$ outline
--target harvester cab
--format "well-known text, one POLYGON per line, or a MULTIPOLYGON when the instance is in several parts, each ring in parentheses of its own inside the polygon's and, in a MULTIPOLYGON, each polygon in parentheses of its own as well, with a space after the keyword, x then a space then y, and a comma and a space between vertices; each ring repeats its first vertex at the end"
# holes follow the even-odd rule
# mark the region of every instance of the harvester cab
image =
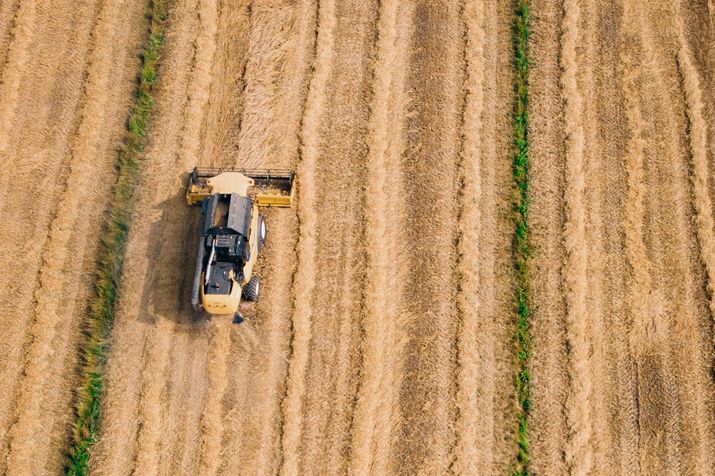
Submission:
POLYGON ((293 201, 295 177, 293 171, 249 169, 203 169, 195 168, 190 177, 185 199, 189 205, 201 204, 201 219, 200 238, 191 299, 193 308, 197 311, 203 310, 213 315, 233 314, 235 322, 242 322, 243 318, 239 311, 240 300, 257 301, 260 291, 260 279, 253 272, 259 251, 266 242, 267 230, 265 218, 258 207, 290 207, 293 201))

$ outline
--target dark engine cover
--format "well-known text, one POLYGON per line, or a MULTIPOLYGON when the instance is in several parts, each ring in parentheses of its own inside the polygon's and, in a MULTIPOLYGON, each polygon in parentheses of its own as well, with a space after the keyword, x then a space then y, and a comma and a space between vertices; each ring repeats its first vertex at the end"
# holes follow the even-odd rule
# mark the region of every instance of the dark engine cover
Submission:
POLYGON ((235 194, 216 194, 205 200, 202 209, 202 256, 202 272, 209 272, 208 283, 203 283, 205 294, 230 294, 232 283, 229 274, 232 270, 238 281, 243 281, 242 270, 250 255, 248 240, 253 203, 251 199, 235 194), (209 260, 212 256, 212 247, 214 248, 213 259, 209 268, 209 260))

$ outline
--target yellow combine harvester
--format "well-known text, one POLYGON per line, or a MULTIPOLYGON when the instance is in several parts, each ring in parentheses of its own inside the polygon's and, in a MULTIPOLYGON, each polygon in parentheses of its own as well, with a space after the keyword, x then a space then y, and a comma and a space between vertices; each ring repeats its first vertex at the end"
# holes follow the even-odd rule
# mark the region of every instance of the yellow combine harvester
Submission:
POLYGON ((195 168, 190 177, 186 197, 188 205, 202 204, 201 221, 201 233, 192 292, 192 305, 196 311, 204 310, 211 314, 220 315, 231 314, 235 316, 234 322, 243 322, 239 307, 242 298, 248 301, 257 301, 260 290, 260 280, 253 272, 258 253, 265 243, 267 236, 266 222, 258 207, 291 207, 294 193, 294 173, 290 171, 250 169, 205 169, 195 168))

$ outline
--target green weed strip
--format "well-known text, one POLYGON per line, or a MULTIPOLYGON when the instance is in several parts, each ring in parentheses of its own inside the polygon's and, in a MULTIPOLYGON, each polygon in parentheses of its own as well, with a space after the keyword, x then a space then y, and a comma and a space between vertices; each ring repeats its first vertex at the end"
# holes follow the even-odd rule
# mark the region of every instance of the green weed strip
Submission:
POLYGON ((517 366, 516 386, 518 405, 517 413, 518 435, 518 451, 516 464, 513 473, 517 475, 529 475, 529 457, 528 424, 530 405, 530 386, 531 378, 528 366, 530 356, 529 305, 529 282, 528 263, 530 252, 528 234, 529 155, 528 136, 528 76, 529 64, 528 55, 529 19, 528 0, 515 0, 514 46, 516 75, 515 82, 514 131, 515 154, 513 162, 513 174, 516 186, 515 209, 515 218, 516 226, 513 247, 516 282, 517 320, 515 341, 517 366))
POLYGON ((167 0, 150 0, 148 10, 148 38, 141 53, 142 57, 135 100, 128 119, 126 136, 116 162, 118 178, 116 183, 109 217, 107 221, 97 268, 96 283, 96 294, 90 308, 90 315, 85 331, 85 340, 82 347, 81 384, 76 394, 74 431, 70 447, 67 475, 88 475, 92 447, 97 440, 101 416, 100 406, 104 390, 104 369, 109 345, 108 341, 115 315, 118 287, 123 271, 125 249, 131 217, 131 204, 139 176, 139 171, 146 134, 154 104, 152 93, 157 79, 157 70, 164 39, 164 32, 168 15, 167 0))

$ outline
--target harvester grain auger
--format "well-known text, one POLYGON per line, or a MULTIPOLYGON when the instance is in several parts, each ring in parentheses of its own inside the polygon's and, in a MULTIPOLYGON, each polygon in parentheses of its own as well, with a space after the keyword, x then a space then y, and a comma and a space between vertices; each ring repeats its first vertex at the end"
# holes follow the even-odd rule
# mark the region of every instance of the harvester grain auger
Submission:
POLYGON ((257 257, 267 238, 267 229, 264 216, 259 211, 259 207, 290 207, 293 201, 295 176, 292 171, 282 170, 242 169, 217 169, 195 168, 190 177, 185 199, 189 205, 201 204, 201 232, 191 298, 192 305, 196 311, 204 310, 210 314, 234 314, 236 323, 244 320, 238 309, 242 298, 248 301, 257 301, 260 291, 260 280, 253 272, 257 257))

